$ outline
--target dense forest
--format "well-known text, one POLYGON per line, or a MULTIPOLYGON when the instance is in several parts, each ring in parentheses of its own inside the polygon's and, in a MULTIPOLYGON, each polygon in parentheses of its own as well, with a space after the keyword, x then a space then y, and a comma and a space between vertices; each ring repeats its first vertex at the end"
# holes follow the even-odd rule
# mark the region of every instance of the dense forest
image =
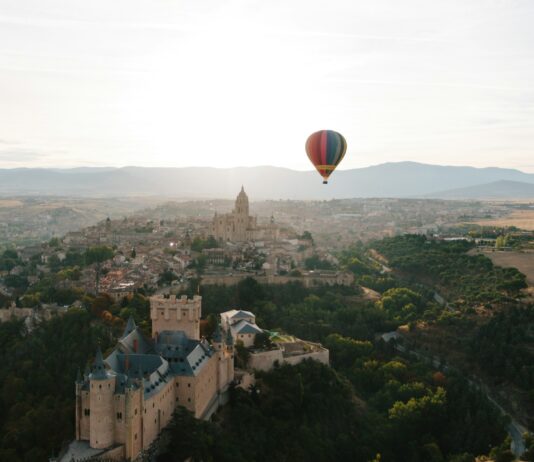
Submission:
POLYGON ((74 381, 79 368, 83 369, 93 355, 99 343, 104 349, 109 346, 113 336, 113 329, 101 322, 95 321, 89 312, 75 309, 63 316, 42 323, 30 333, 22 321, 12 321, 0 324, 0 461, 45 461, 59 450, 64 443, 74 436, 74 381))
POLYGON ((496 267, 487 256, 468 254, 473 244, 466 241, 446 241, 434 240, 418 235, 405 235, 353 246, 340 254, 340 258, 348 268, 353 270, 359 283, 373 287, 383 293, 379 303, 394 320, 411 323, 410 338, 422 347, 442 357, 451 357, 460 369, 484 375, 489 385, 498 387, 508 395, 513 391, 513 401, 525 410, 524 419, 530 425, 534 424, 534 305, 522 301, 521 289, 526 287, 525 276, 516 269, 496 267), (386 257, 385 262, 394 272, 385 272, 376 258, 386 257), (436 290, 449 300, 438 304, 434 296, 436 290), (369 254, 375 257, 370 261, 369 254))
POLYGON ((387 258, 388 264, 409 279, 428 282, 436 286, 450 300, 460 305, 467 305, 475 303, 492 303, 505 301, 517 296, 520 290, 526 287, 526 276, 514 268, 502 268, 493 265, 490 259, 482 255, 470 255, 466 253, 475 245, 467 241, 443 241, 431 240, 421 235, 404 235, 373 242, 369 245, 387 258))

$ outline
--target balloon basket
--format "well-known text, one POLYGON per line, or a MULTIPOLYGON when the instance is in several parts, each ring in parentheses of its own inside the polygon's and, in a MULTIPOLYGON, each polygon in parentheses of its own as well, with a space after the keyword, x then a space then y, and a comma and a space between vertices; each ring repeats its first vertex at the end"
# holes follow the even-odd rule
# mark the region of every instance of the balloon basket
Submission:
POLYGON ((327 180, 323 180, 323 184, 328 184, 328 181, 327 180))

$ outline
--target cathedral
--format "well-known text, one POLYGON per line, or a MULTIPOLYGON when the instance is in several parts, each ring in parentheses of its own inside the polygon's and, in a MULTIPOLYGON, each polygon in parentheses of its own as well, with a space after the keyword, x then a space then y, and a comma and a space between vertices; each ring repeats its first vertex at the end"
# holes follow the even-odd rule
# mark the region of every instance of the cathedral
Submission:
POLYGON ((273 241, 278 239, 278 228, 274 223, 273 216, 269 225, 265 226, 258 226, 256 217, 249 216, 249 201, 247 195, 242 187, 236 199, 234 208, 231 213, 223 214, 215 214, 210 229, 210 234, 219 241, 237 243, 258 240, 266 240, 273 241))
POLYGON ((103 457, 116 460, 133 460, 155 440, 161 431, 170 421, 176 406, 184 406, 198 418, 207 419, 227 400, 228 388, 234 378, 233 339, 230 330, 223 336, 215 336, 211 344, 200 337, 201 296, 191 298, 171 296, 151 296, 152 338, 146 338, 131 318, 115 349, 105 359, 98 350, 93 367, 76 380, 76 440, 71 444, 67 453, 61 460, 80 460, 89 457, 103 457))
POLYGON ((249 199, 242 186, 242 188, 236 199, 235 206, 232 212, 220 215, 216 214, 213 220, 211 228, 211 234, 219 241, 243 242, 253 240, 255 231, 257 227, 256 218, 249 215, 249 199))

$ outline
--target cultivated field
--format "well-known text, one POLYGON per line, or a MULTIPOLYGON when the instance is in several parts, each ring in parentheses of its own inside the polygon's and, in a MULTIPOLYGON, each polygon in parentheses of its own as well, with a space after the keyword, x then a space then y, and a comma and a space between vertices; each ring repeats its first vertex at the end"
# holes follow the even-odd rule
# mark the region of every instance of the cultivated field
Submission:
POLYGON ((525 252, 511 251, 484 251, 483 253, 492 260, 494 264, 503 267, 515 267, 527 276, 528 284, 532 287, 534 287, 534 251, 525 252))
POLYGON ((0 208, 5 208, 18 207, 23 205, 23 202, 19 200, 13 199, 0 199, 0 208))
POLYGON ((534 210, 516 210, 509 215, 496 219, 480 220, 473 223, 483 226, 490 226, 501 227, 514 226, 521 229, 528 230, 534 230, 534 210))

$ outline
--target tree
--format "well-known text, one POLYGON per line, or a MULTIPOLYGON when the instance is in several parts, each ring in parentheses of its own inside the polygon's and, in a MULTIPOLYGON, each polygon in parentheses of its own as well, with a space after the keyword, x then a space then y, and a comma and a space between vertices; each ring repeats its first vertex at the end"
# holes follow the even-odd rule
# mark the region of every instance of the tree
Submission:
POLYGON ((101 267, 102 263, 112 258, 114 254, 113 250, 106 246, 97 246, 86 249, 85 258, 88 265, 95 264, 95 293, 98 294, 99 292, 99 286, 101 271, 101 267))
POLYGON ((235 345, 236 357, 237 366, 243 369, 246 369, 248 362, 250 358, 250 351, 244 345, 242 341, 238 340, 235 345))
POLYGON ((56 248, 56 249, 60 247, 61 243, 60 239, 58 237, 55 237, 51 238, 48 244, 50 248, 56 248))
POLYGON ((264 332, 263 332, 256 334, 254 340, 254 347, 260 349, 268 349, 272 347, 272 343, 268 334, 264 332))

